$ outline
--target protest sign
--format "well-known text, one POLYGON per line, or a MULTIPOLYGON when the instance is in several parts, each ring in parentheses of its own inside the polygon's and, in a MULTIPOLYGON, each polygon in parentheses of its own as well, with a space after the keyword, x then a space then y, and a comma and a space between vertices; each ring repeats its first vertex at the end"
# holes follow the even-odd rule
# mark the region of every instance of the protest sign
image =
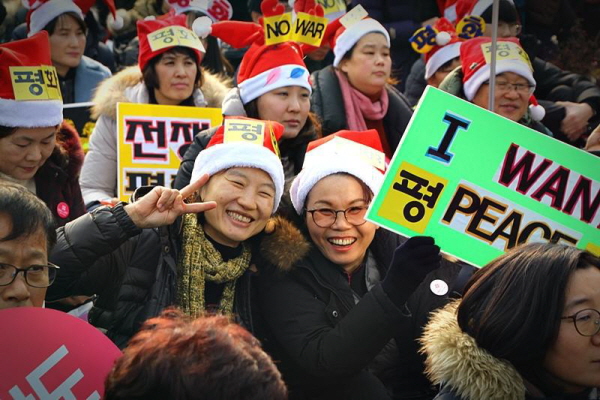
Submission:
POLYGON ((94 103, 90 102, 78 103, 65 104, 63 107, 63 113, 64 121, 74 127, 77 131, 80 137, 81 144, 83 149, 87 153, 89 146, 89 138, 92 133, 96 123, 96 120, 91 117, 91 108, 94 103))
POLYGON ((600 158, 535 131, 429 86, 419 104, 392 160, 381 189, 368 210, 367 219, 405 236, 424 235, 434 236, 443 251, 481 267, 515 245, 532 241, 552 241, 574 245, 600 255, 600 158))
POLYGON ((117 144, 118 162, 118 196, 120 200, 127 201, 136 188, 147 185, 158 185, 171 187, 181 160, 183 156, 196 134, 211 127, 220 125, 222 121, 221 109, 178 106, 170 106, 124 103, 118 103, 117 110, 118 138, 117 144))
POLYGON ((25 399, 79 399, 100 400, 104 393, 104 381, 115 361, 121 354, 120 350, 103 334, 96 328, 78 318, 55 310, 30 307, 25 308, 13 308, 0 311, 0 324, 3 328, 0 332, 0 398, 20 400, 25 399))

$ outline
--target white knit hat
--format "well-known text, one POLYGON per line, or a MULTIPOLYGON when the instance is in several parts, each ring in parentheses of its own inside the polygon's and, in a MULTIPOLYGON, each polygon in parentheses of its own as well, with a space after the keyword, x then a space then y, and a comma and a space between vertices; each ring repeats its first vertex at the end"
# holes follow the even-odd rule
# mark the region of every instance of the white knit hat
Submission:
POLYGON ((341 25, 336 34, 333 50, 335 56, 333 66, 337 67, 346 53, 366 34, 375 32, 383 34, 385 36, 388 47, 390 47, 391 43, 389 35, 386 29, 377 21, 371 18, 365 18, 347 28, 341 25))
POLYGON ((248 118, 234 117, 236 118, 226 118, 223 124, 215 133, 204 150, 197 156, 191 176, 192 183, 206 173, 212 175, 227 169, 237 167, 247 167, 260 169, 266 172, 272 178, 275 188, 275 195, 273 209, 273 214, 277 210, 283 193, 285 181, 283 167, 279 155, 277 142, 283 134, 284 126, 276 122, 255 120, 248 118), (257 137, 256 141, 245 141, 246 137, 257 137), (253 128, 260 125, 263 131, 259 132, 253 128), (262 141, 258 139, 262 136, 262 141))
POLYGON ((340 131, 332 135, 311 142, 308 147, 302 171, 296 177, 292 183, 290 190, 290 194, 293 206, 297 213, 301 216, 308 195, 314 186, 325 177, 338 173, 347 173, 357 178, 366 184, 375 195, 378 191, 383 181, 383 172, 385 168, 385 158, 378 132, 374 129, 366 131, 340 131))

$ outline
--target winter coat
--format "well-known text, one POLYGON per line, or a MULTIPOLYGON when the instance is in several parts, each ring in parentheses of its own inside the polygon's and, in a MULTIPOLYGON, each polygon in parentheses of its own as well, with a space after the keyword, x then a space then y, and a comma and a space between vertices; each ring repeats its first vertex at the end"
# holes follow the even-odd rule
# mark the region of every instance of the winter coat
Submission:
POLYGON ((391 54, 393 69, 395 71, 400 71, 398 77, 400 80, 399 90, 403 91, 406 78, 414 61, 418 58, 418 54, 412 50, 409 40, 416 30, 420 28, 422 22, 433 17, 439 16, 439 10, 435 0, 353 0, 351 5, 361 4, 369 14, 370 17, 375 19, 381 23, 389 33, 391 41, 391 54))
MULTIPOLYGON (((313 245, 307 256, 291 265, 278 262, 286 268, 262 268, 257 280, 259 310, 265 323, 264 329, 255 332, 262 341, 264 347, 279 364, 279 368, 290 390, 290 399, 379 399, 396 398, 402 398, 403 394, 431 393, 431 385, 423 375, 424 366, 414 344, 421 333, 422 328, 429 312, 447 302, 447 297, 433 295, 429 288, 432 281, 443 278, 451 288, 461 266, 444 261, 443 267, 427 276, 408 301, 404 309, 398 309, 378 283, 385 275, 395 249, 405 239, 380 228, 369 248, 369 256, 365 266, 366 287, 370 289, 360 300, 351 288, 347 277, 339 267, 330 261, 313 245)), ((293 246, 282 244, 271 248, 288 251, 296 245, 303 245, 303 241, 295 241, 293 246)), ((277 255, 269 255, 267 259, 278 259, 277 255)))
POLYGON ((45 202, 51 211, 58 226, 62 226, 82 215, 86 212, 78 180, 84 157, 79 137, 74 128, 63 122, 60 126, 57 135, 55 149, 48 159, 38 170, 34 177, 36 188, 36 195, 45 202))
MULTIPOLYGON (((447 75, 440 85, 439 89, 466 100, 466 97, 463 90, 463 74, 461 68, 457 67, 454 71, 447 75)), ((528 108, 525 114, 518 122, 518 123, 548 136, 552 136, 552 132, 540 122, 534 120, 531 116, 529 108, 528 108)))
MULTIPOLYGON (((340 130, 348 129, 345 108, 339 82, 334 70, 331 66, 312 74, 313 90, 311 101, 311 107, 313 112, 319 116, 322 123, 322 128, 323 136, 327 136, 340 130)), ((388 111, 383 120, 384 127, 392 153, 395 151, 412 115, 412 110, 405 97, 392 86, 385 86, 389 96, 389 104, 388 111)))
MULTIPOLYGON (((58 229, 58 240, 48 260, 61 266, 60 272, 47 294, 47 299, 52 300, 74 295, 98 295, 96 307, 90 314, 90 322, 107 330, 107 334, 118 346, 123 347, 146 319, 156 316, 166 307, 176 304, 177 278, 176 264, 181 252, 181 244, 179 220, 170 226, 157 229, 138 229, 123 209, 123 202, 112 208, 101 207, 58 229)), ((256 269, 251 267, 237 280, 234 301, 234 312, 238 322, 253 333, 255 329, 252 285, 256 275, 256 269)), ((277 235, 270 235, 261 243, 262 235, 247 240, 252 250, 252 259, 258 256, 258 242, 265 250, 277 243, 277 235)), ((286 251, 280 260, 269 260, 276 265, 303 257, 306 249, 296 247, 294 251, 286 251)), ((301 234, 289 230, 287 240, 292 241, 301 234)))
POLYGON ((100 83, 112 75, 111 70, 99 62, 92 59, 86 56, 83 56, 80 63, 76 69, 74 88, 74 103, 91 102, 94 92, 100 83))
MULTIPOLYGON (((89 141, 89 150, 86 156, 81 175, 80 182, 85 203, 89 205, 102 199, 115 197, 117 189, 117 137, 116 106, 118 102, 141 103, 147 104, 149 100, 147 89, 141 80, 142 76, 138 67, 134 66, 124 70, 102 83, 96 93, 92 110, 92 118, 98 119, 89 141)), ((227 86, 218 77, 203 70, 203 82, 202 87, 194 92, 194 104, 199 107, 220 107, 223 98, 227 90, 227 86)))
MULTIPOLYGON (((426 354, 427 373, 433 382, 443 386, 436 400, 521 400, 526 399, 531 400, 558 399, 559 397, 535 397, 528 393, 523 378, 510 362, 496 358, 484 349, 479 347, 474 338, 463 332, 457 322, 456 315, 459 301, 454 301, 433 313, 421 339, 422 349, 426 354)), ((560 397, 565 400, 598 399, 598 391, 593 389, 589 395, 560 397)))

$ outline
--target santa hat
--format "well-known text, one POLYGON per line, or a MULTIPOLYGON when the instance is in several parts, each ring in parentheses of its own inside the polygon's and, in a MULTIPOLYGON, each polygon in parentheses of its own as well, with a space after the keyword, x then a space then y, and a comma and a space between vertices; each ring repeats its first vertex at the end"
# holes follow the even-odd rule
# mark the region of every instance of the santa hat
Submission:
POLYGON ((63 118, 62 114, 63 106, 57 74, 51 62, 49 39, 47 31, 42 31, 29 38, 0 44, 0 126, 27 128, 50 127, 60 124, 63 118))
POLYGON ((532 94, 530 97, 529 102, 529 108, 530 114, 533 120, 538 121, 542 121, 545 116, 545 108, 539 104, 536 97, 532 94))
MULTIPOLYGON (((444 12, 444 17, 445 17, 452 21, 458 21, 466 16, 471 15, 482 16, 493 4, 494 0, 457 0, 454 4, 447 6, 444 12)), ((514 0, 503 0, 506 2, 514 6, 514 0)), ((500 8, 503 9, 502 3, 500 8)))
POLYGON ((290 190, 290 194, 293 206, 297 213, 301 215, 304 208, 307 196, 314 186, 325 177, 338 173, 347 173, 362 181, 376 194, 381 186, 385 169, 385 156, 378 132, 372 129, 365 131, 352 131, 344 130, 309 143, 302 170, 293 181, 290 190))
MULTIPOLYGON (((59 16, 66 13, 73 13, 77 15, 79 19, 84 20, 86 15, 95 3, 95 0, 27 0, 26 5, 29 9, 27 16, 28 36, 31 36, 40 31, 53 20, 59 16)), ((123 25, 123 21, 122 17, 117 15, 114 0, 104 0, 113 17, 112 27, 119 30, 123 25)))
POLYGON ((454 26, 450 21, 445 18, 439 18, 433 26, 429 25, 416 31, 410 41, 414 50, 420 53, 425 53, 425 60, 426 66, 425 79, 428 79, 436 73, 439 68, 447 62, 455 58, 459 57, 462 40, 458 37, 454 26), (415 40, 419 35, 435 35, 432 40, 422 41, 424 40, 415 40))
POLYGON ((386 39, 387 46, 391 47, 390 37, 386 29, 377 21, 371 18, 365 18, 347 28, 341 24, 337 30, 333 39, 334 45, 332 46, 335 58, 332 66, 337 67, 346 53, 364 36, 369 33, 380 33, 384 35, 386 39))
POLYGON ((180 46, 191 48, 196 56, 196 64, 200 64, 203 58, 205 51, 203 46, 196 34, 187 28, 185 15, 168 15, 163 18, 137 21, 137 29, 139 41, 139 51, 138 60, 139 68, 143 71, 150 60, 166 52, 175 47, 180 46), (176 34, 170 37, 170 43, 167 44, 160 39, 165 33, 169 33, 168 27, 175 27, 186 36, 186 40, 179 40, 180 35, 176 34), (162 30, 166 30, 159 33, 162 30), (152 35, 156 32, 156 35, 152 35))
MULTIPOLYGON (((471 101, 482 84, 490 79, 490 68, 489 61, 485 55, 489 53, 483 50, 491 47, 491 38, 487 37, 479 37, 465 41, 460 48, 460 56, 463 74, 463 88, 466 98, 471 101)), ((498 57, 496 60, 496 74, 500 74, 506 72, 512 72, 521 76, 526 79, 529 83, 535 87, 536 83, 532 73, 532 67, 526 52, 521 48, 518 38, 502 38, 497 40, 497 52, 509 54, 505 57, 498 57)))
POLYGON ((168 0, 168 4, 172 7, 176 14, 181 14, 190 11, 194 11, 202 13, 208 16, 213 22, 230 20, 233 14, 233 8, 227 0, 168 0))
MULTIPOLYGON (((283 193, 285 181, 283 167, 279 155, 277 142, 283 134, 284 128, 281 124, 271 121, 263 121, 240 117, 226 118, 223 125, 218 128, 206 147, 196 158, 191 177, 192 183, 206 173, 212 175, 227 169, 237 167, 247 167, 261 169, 270 175, 275 187, 275 195, 273 209, 273 214, 277 209, 283 193), (258 137, 262 134, 263 140, 259 142, 248 142, 240 138, 244 130, 252 129, 252 122, 254 127, 260 123, 263 127, 258 137)), ((251 136, 257 137, 257 130, 250 130, 251 136)))

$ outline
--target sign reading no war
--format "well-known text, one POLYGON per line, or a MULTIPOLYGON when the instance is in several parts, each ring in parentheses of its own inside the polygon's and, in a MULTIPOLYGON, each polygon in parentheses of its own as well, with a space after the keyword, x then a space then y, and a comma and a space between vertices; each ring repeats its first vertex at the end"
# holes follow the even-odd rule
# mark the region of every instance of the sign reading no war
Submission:
POLYGON ((170 106, 126 103, 119 103, 117 110, 118 138, 117 144, 118 160, 118 196, 121 201, 128 201, 133 192, 140 186, 157 185, 171 187, 184 154, 196 135, 202 131, 221 124, 222 120, 221 109, 179 106, 170 106))
POLYGON ((368 211, 367 219, 405 236, 424 235, 434 236, 443 251, 480 267, 516 245, 533 241, 571 244, 600 255, 600 158, 546 136, 439 90, 428 87, 417 108, 388 169, 381 189, 368 211))

